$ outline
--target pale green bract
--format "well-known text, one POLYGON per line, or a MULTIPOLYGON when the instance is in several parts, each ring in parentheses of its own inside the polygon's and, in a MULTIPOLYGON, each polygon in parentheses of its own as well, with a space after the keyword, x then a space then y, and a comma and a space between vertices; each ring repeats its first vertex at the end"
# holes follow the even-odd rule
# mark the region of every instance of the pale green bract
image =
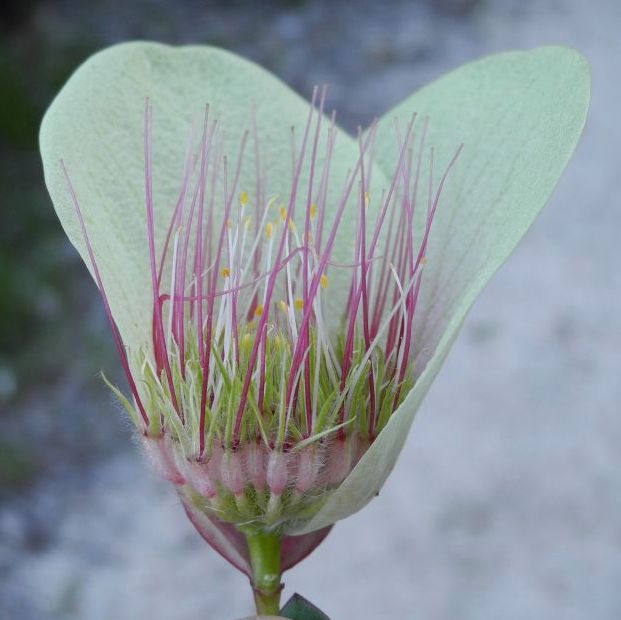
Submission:
MULTIPOLYGON (((575 51, 557 46, 526 52, 513 52, 488 57, 460 68, 418 92, 380 120, 375 147, 374 193, 386 188, 396 166, 395 117, 403 128, 414 111, 429 118, 428 142, 437 154, 437 170, 442 171, 460 143, 465 147, 448 182, 433 226, 418 315, 415 319, 413 353, 417 378, 412 390, 350 474, 311 520, 296 527, 296 534, 320 529, 359 510, 378 492, 395 463, 417 409, 446 356, 473 301, 496 270, 509 255, 550 196, 582 132, 589 101, 589 73, 586 61, 575 51)), ((156 121, 154 125, 155 201, 158 210, 156 236, 160 243, 170 218, 182 172, 188 127, 208 102, 225 132, 225 150, 234 160, 241 134, 248 125, 254 100, 271 190, 286 194, 291 175, 290 125, 301 131, 308 114, 308 104, 263 69, 223 51, 206 47, 172 48, 151 43, 132 43, 113 47, 94 56, 75 73, 45 115, 40 137, 46 182, 64 229, 90 268, 86 248, 58 160, 65 160, 74 180, 114 316, 127 347, 143 347, 150 337, 152 298, 145 223, 142 118, 145 95, 153 100, 156 121)), ((354 167, 359 153, 357 142, 340 132, 331 175, 335 193, 348 170, 354 167)), ((342 257, 351 255, 356 218, 344 218, 336 247, 342 257)), ((335 283, 330 288, 333 308, 343 307, 348 289, 335 283)))
MULTIPOLYGON (((152 297, 147 247, 144 182, 143 119, 145 96, 150 98, 154 106, 153 148, 156 221, 156 241, 161 245, 178 194, 190 126, 201 122, 206 104, 210 105, 210 116, 218 119, 223 136, 222 150, 234 164, 243 132, 250 128, 254 101, 264 154, 262 163, 272 192, 285 201, 288 195, 291 175, 291 127, 296 127, 298 143, 308 116, 309 104, 267 71, 224 50, 207 47, 172 47, 160 44, 137 42, 117 45, 97 53, 78 68, 50 106, 41 124, 40 143, 46 183, 63 228, 92 273, 92 268, 59 161, 64 159, 75 182, 86 222, 116 322, 127 347, 137 348, 149 340, 152 297)), ((339 132, 331 176, 340 179, 355 166, 359 152, 357 142, 343 132, 339 132)), ((254 186, 254 153, 248 148, 248 165, 243 168, 239 186, 250 191, 254 186)), ((342 240, 354 237, 355 218, 345 219, 339 231, 342 240)), ((349 260, 349 243, 336 243, 343 261, 349 260)), ((337 197, 343 183, 334 181, 329 189, 337 197)), ((380 169, 376 169, 375 184, 385 186, 380 169)), ((300 195, 307 191, 302 181, 300 195)), ((319 149, 318 164, 324 151, 319 149)))
MULTIPOLYGON (((451 210, 438 210, 420 304, 421 312, 415 322, 415 359, 424 370, 405 400, 353 471, 316 516, 297 533, 311 531, 352 514, 368 503, 380 489, 393 467, 404 443, 413 418, 455 339, 470 307, 494 273, 508 257, 548 200, 582 133, 590 99, 590 73, 586 60, 575 50, 559 47, 545 47, 528 52, 512 52, 491 56, 459 68, 421 90, 383 117, 388 120, 394 117, 407 117, 414 110, 431 118, 429 142, 446 158, 458 135, 466 146, 452 180, 447 201, 451 210)), ((394 163, 389 123, 380 122, 377 151, 379 164, 388 170, 394 163)))

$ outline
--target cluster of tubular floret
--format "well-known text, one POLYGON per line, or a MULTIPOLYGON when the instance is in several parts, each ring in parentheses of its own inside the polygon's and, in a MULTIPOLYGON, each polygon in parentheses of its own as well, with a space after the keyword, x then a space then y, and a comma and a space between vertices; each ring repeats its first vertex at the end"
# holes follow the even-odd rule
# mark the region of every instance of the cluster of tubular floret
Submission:
POLYGON ((224 449, 219 442, 214 442, 208 456, 202 459, 186 456, 175 441, 168 435, 157 437, 144 437, 144 449, 155 470, 168 481, 193 493, 195 503, 202 500, 202 507, 224 521, 235 522, 252 520, 273 525, 284 518, 293 519, 296 513, 307 514, 318 509, 331 490, 339 485, 351 471, 369 445, 368 440, 353 436, 321 440, 298 449, 278 450, 269 447, 259 440, 242 445, 235 449, 224 449))
POLYGON ((193 133, 188 142, 183 178, 162 248, 157 246, 155 201, 153 196, 152 103, 146 102, 144 134, 146 217, 152 287, 152 340, 141 355, 127 351, 113 317, 74 188, 64 170, 134 401, 130 402, 117 392, 140 432, 151 461, 164 477, 193 495, 193 501, 227 522, 255 520, 273 523, 316 508, 332 489, 343 481, 395 411, 414 382, 412 351, 415 319, 431 227, 445 179, 459 153, 460 148, 433 189, 433 149, 429 149, 429 183, 421 180, 427 121, 416 136, 414 115, 403 133, 397 124, 398 160, 388 187, 382 190, 376 221, 369 221, 371 171, 377 126, 359 137, 359 159, 345 179, 330 179, 336 132, 333 115, 325 140, 321 142, 325 91, 318 100, 315 92, 299 150, 294 156, 290 195, 279 203, 267 193, 256 119, 252 131, 256 185, 251 194, 239 185, 250 131, 243 135, 234 166, 220 150, 216 121, 210 121, 207 108, 198 149, 193 133), (340 329, 336 333, 328 327, 324 296, 329 283, 328 271, 347 268, 351 275, 340 329), (358 224, 349 265, 337 264, 332 258, 341 221, 354 216, 358 224), (327 186, 344 184, 342 194, 330 205, 327 186), (309 188, 300 190, 303 170, 309 188), (356 204, 354 213, 344 214, 350 204, 356 204))

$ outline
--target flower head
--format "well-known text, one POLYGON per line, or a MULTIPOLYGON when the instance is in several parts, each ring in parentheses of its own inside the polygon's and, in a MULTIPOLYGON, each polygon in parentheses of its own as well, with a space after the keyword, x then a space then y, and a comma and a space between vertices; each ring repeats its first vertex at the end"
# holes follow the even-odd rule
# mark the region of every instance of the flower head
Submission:
POLYGON ((244 571, 248 565, 235 528, 297 534, 289 550, 289 566, 319 543, 333 522, 359 509, 377 493, 396 460, 414 415, 476 295, 513 248, 547 200, 581 132, 588 100, 588 73, 578 54, 558 47, 501 55, 473 63, 434 83, 352 140, 324 115, 325 91, 315 91, 310 107, 258 67, 214 48, 170 48, 153 44, 125 44, 97 54, 73 76, 45 117, 41 137, 47 184, 64 227, 85 258, 102 293, 132 392, 131 402, 118 392, 143 438, 146 449, 159 471, 177 486, 192 520, 208 539, 244 571))
MULTIPOLYGON (((263 171, 259 129, 255 118, 251 132, 244 132, 235 162, 219 149, 218 119, 211 121, 206 110, 199 140, 190 132, 182 178, 161 249, 155 239, 156 212, 153 198, 152 103, 146 102, 144 130, 145 212, 153 298, 151 340, 139 349, 126 351, 110 313, 135 404, 124 401, 156 468, 204 511, 225 522, 256 527, 284 527, 313 516, 333 489, 339 486, 378 435, 413 385, 412 334, 433 220, 448 173, 456 161, 460 147, 441 176, 434 180, 434 152, 426 143, 426 121, 416 133, 414 116, 406 128, 394 127, 398 164, 374 211, 369 182, 373 172, 372 148, 377 127, 359 138, 359 158, 344 179, 330 177, 336 136, 333 122, 325 127, 324 158, 320 164, 318 151, 324 125, 325 89, 315 110, 315 94, 297 151, 293 152, 290 188, 285 196, 272 195, 263 171), (344 216, 357 220, 349 265, 335 262, 333 249, 344 216), (335 270, 344 272, 337 280, 348 290, 346 303, 336 321, 327 319, 324 299, 330 295, 330 276, 335 270), (342 185, 333 217, 328 209, 326 187, 333 182, 342 185), (238 185, 242 170, 253 163, 255 176, 251 192, 238 185), (414 239, 414 217, 424 218, 423 235, 414 239), (300 195, 302 170, 308 180, 308 190, 300 195), (246 159, 249 145, 255 154, 255 162, 246 159), (428 178, 421 178, 424 158, 428 178)), ((74 185, 64 161, 62 167, 102 295, 109 305, 74 185)))

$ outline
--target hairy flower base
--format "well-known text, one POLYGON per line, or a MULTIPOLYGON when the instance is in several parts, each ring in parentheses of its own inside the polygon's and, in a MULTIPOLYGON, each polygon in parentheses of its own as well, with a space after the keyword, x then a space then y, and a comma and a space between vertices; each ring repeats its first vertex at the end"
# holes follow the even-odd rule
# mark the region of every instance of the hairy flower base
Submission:
MULTIPOLYGON (((207 441, 202 455, 197 441, 201 398, 200 364, 193 338, 187 340, 185 369, 174 374, 174 390, 183 407, 184 423, 173 405, 165 375, 158 377, 145 355, 140 364, 146 395, 145 404, 148 412, 161 412, 151 418, 150 432, 144 435, 145 449, 159 474, 176 485, 181 486, 196 508, 226 522, 274 527, 286 522, 310 518, 322 505, 330 491, 338 486, 350 472, 413 384, 411 369, 400 383, 394 369, 387 365, 379 350, 367 357, 361 341, 357 341, 352 358, 351 369, 343 388, 331 364, 341 369, 343 349, 338 345, 331 356, 320 354, 321 344, 313 332, 311 338, 310 375, 313 379, 311 390, 312 416, 307 416, 304 383, 295 399, 287 399, 287 381, 292 355, 292 344, 286 334, 278 333, 267 338, 264 390, 259 405, 256 385, 249 391, 247 402, 249 415, 245 416, 239 441, 233 435, 234 419, 255 336, 250 327, 241 336, 239 362, 228 366, 222 343, 211 348, 219 371, 216 395, 207 409, 207 441), (371 431, 368 412, 372 386, 380 412, 371 431), (372 367, 377 381, 371 386, 368 379, 372 367), (313 425, 307 427, 309 417, 313 425)), ((132 418, 137 419, 140 413, 128 404, 132 418)))
POLYGON ((235 450, 224 450, 218 442, 214 444, 209 455, 201 461, 186 457, 179 443, 167 435, 157 437, 144 437, 144 444, 147 454, 159 474, 180 488, 181 492, 189 499, 195 508, 222 521, 241 525, 274 529, 284 524, 310 518, 317 512, 331 491, 336 488, 350 472, 370 445, 369 439, 354 435, 342 438, 322 439, 303 448, 287 451, 271 450, 259 441, 240 446, 235 450))

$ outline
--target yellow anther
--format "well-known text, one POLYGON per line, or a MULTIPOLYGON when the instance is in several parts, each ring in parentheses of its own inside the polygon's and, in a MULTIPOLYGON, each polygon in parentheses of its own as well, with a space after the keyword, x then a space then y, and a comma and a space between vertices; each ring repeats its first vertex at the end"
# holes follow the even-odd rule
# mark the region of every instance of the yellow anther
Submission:
POLYGON ((365 205, 368 206, 370 201, 370 193, 369 191, 365 191, 364 195, 365 205))
POLYGON ((266 237, 269 239, 272 237, 273 233, 273 224, 270 222, 269 221, 266 225, 265 230, 266 237))
POLYGON ((249 200, 249 196, 247 191, 242 191, 240 195, 240 205, 243 207, 247 205, 249 200))
POLYGON ((304 306, 304 302, 302 298, 298 297, 297 297, 294 302, 294 304, 297 310, 303 310, 304 306))
POLYGON ((221 276, 224 278, 229 278, 231 273, 229 268, 227 267, 223 267, 221 271, 221 276))
POLYGON ((261 317, 264 311, 264 307, 263 304, 259 304, 256 308, 254 312, 254 315, 257 317, 261 317))
POLYGON ((252 342, 252 337, 250 334, 246 333, 243 337, 242 340, 242 345, 248 348, 252 342))
POLYGON ((324 274, 323 274, 320 279, 320 284, 323 289, 327 289, 329 282, 328 277, 324 274))
POLYGON ((279 307, 280 309, 283 313, 287 313, 289 308, 288 307, 287 303, 284 301, 282 299, 279 303, 279 307))
POLYGON ((427 256, 423 256, 420 261, 422 265, 426 265, 428 263, 428 259, 427 256))
POLYGON ((290 228, 291 232, 295 232, 297 229, 295 222, 293 220, 289 220, 289 230, 290 228))
POLYGON ((249 230, 252 220, 251 216, 246 216, 248 217, 244 218, 244 227, 249 230))
POLYGON ((310 217, 312 218, 316 217, 318 209, 316 204, 312 203, 310 207, 310 217))
POLYGON ((233 225, 233 223, 231 219, 228 219, 226 223, 227 227, 227 228, 231 229, 233 225))
POLYGON ((288 213, 286 207, 283 205, 281 205, 279 211, 280 209, 280 215, 282 220, 285 221, 287 218, 288 217, 288 213))

